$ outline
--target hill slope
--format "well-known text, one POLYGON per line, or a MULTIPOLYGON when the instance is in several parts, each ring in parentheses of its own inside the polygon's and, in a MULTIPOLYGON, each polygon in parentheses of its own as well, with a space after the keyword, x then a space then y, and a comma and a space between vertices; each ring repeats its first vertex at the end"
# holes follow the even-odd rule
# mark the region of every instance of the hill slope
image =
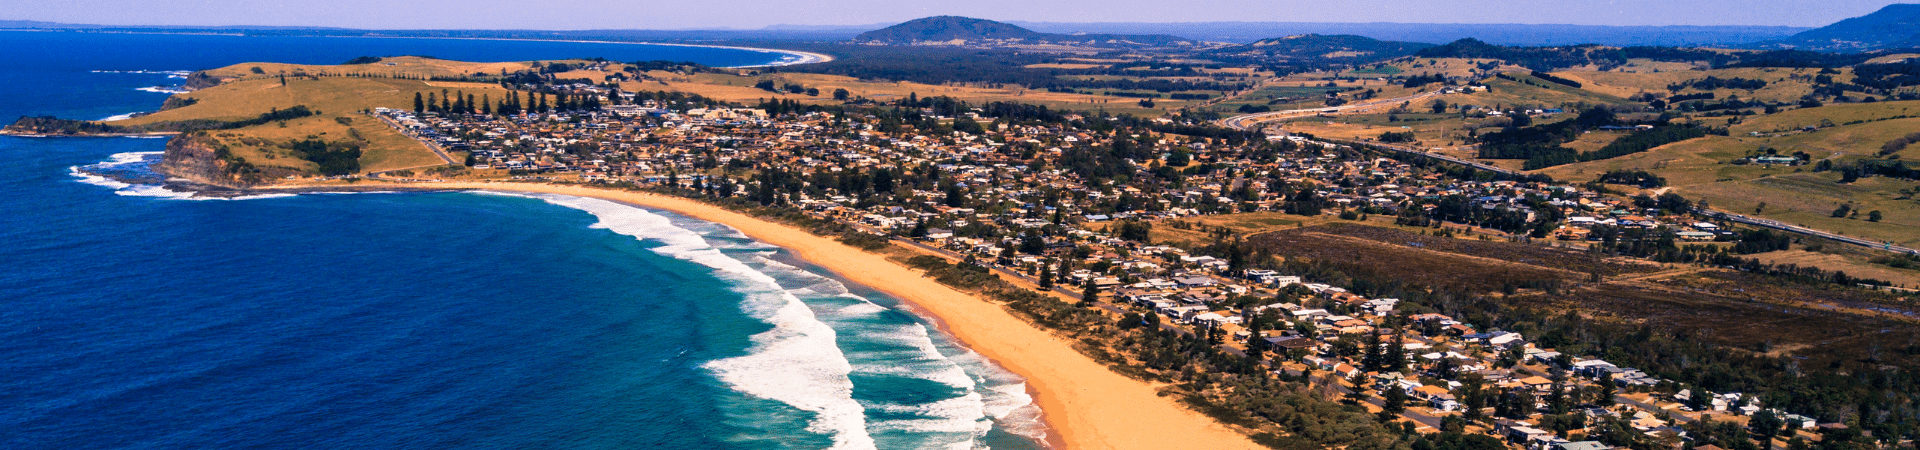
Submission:
POLYGON ((974 41, 989 40, 1036 39, 1044 34, 1013 25, 989 20, 952 16, 933 16, 910 21, 877 30, 869 31, 858 35, 854 40, 866 42, 904 43, 927 41, 942 41, 959 40, 974 41))
POLYGON ((1920 43, 1920 4, 1893 4, 1867 15, 1843 20, 1827 26, 1803 32, 1784 40, 1766 43, 1764 47, 1840 51, 1861 51, 1912 46, 1920 43))
POLYGON ((1006 42, 1039 43, 1067 43, 1103 46, 1159 46, 1191 43, 1190 39, 1165 35, 1071 34, 1040 33, 1015 25, 989 20, 955 16, 933 16, 910 21, 877 30, 862 33, 854 38, 855 42, 901 45, 923 43, 935 43, 959 41, 965 43, 1006 42))

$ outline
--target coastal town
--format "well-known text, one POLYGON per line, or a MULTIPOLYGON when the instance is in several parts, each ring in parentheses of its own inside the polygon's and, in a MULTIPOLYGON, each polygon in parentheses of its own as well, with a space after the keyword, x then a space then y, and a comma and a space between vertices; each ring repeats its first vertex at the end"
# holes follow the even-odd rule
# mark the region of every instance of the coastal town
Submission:
MULTIPOLYGON (((510 179, 654 189, 789 208, 891 245, 994 271, 1063 300, 1186 335, 1215 339, 1223 349, 1255 359, 1276 374, 1331 386, 1351 401, 1418 432, 1475 432, 1530 450, 1598 450, 1612 447, 1690 448, 1728 422, 1746 425, 1740 436, 1763 436, 1768 448, 1798 448, 1847 425, 1820 421, 1737 392, 1708 392, 1591 355, 1559 353, 1533 336, 1479 326, 1390 298, 1369 298, 1327 281, 1276 270, 1272 256, 1242 250, 1245 237, 1216 229, 1214 244, 1156 242, 1152 229, 1185 228, 1210 215, 1275 212, 1325 221, 1392 223, 1465 238, 1544 243, 1573 252, 1615 247, 1624 241, 1730 242, 1752 233, 1692 214, 1685 202, 1520 179, 1462 178, 1433 164, 1300 135, 1251 133, 1204 137, 1167 132, 1192 121, 1004 111, 926 98, 875 108, 869 113, 663 101, 598 85, 557 86, 563 107, 509 114, 377 108, 366 112, 444 154, 467 154, 461 171, 496 174, 510 179), (1120 160, 1086 150, 1097 147, 1139 156, 1120 160)), ((426 180, 457 172, 375 174, 400 180, 426 180)))
POLYGON ((1920 4, 1765 2, 1616 5, 1612 2, 1212 4, 877 4, 403 4, 372 15, 327 2, 232 5, 210 2, 32 5, 0 20, 17 99, 0 103, 7 195, 0 344, 0 448, 482 448, 1171 450, 1915 450, 1920 441, 1920 67, 1920 4))

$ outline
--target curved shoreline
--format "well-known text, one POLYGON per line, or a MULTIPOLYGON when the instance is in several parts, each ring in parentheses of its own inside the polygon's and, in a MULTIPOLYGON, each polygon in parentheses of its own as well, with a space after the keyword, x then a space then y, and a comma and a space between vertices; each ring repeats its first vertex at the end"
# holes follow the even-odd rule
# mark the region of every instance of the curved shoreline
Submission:
POLYGON ((639 207, 666 210, 695 219, 727 225, 760 242, 775 245, 839 277, 902 300, 966 346, 1001 367, 1024 378, 1042 412, 1040 419, 1048 428, 1046 444, 1054 448, 1156 450, 1169 448, 1264 449, 1246 436, 1159 393, 1155 385, 1123 376, 1074 349, 1074 342, 1056 336, 1017 317, 1002 306, 943 285, 878 254, 862 251, 825 237, 691 199, 648 193, 580 186, 519 182, 415 182, 411 183, 375 183, 361 186, 299 185, 259 188, 249 192, 319 192, 348 190, 487 191, 554 194, 598 198, 639 207))
POLYGON ((703 48, 737 50, 764 53, 783 54, 801 58, 794 61, 777 61, 773 63, 753 65, 731 66, 721 68, 783 67, 796 65, 822 63, 834 60, 831 55, 793 50, 738 46, 649 42, 641 41, 615 41, 568 39, 497 38, 469 37, 391 36, 289 36, 296 37, 370 38, 379 39, 423 39, 542 42, 608 44, 645 45, 703 48))
MULTIPOLYGON (((349 36, 307 35, 275 35, 271 37, 353 38, 388 39, 424 39, 547 42, 646 45, 724 49, 789 55, 800 59, 789 61, 777 61, 765 64, 730 66, 721 68, 740 68, 781 67, 829 62, 836 58, 826 54, 793 50, 739 46, 669 43, 637 41, 617 41, 570 39, 498 38, 472 37, 400 36, 385 36, 371 35, 349 36)), ((73 29, 54 29, 46 30, 24 29, 0 29, 0 31, 65 32, 79 32, 109 34, 195 35, 207 36, 267 37, 242 33, 221 33, 205 32, 201 33, 150 31, 93 31, 73 29)))

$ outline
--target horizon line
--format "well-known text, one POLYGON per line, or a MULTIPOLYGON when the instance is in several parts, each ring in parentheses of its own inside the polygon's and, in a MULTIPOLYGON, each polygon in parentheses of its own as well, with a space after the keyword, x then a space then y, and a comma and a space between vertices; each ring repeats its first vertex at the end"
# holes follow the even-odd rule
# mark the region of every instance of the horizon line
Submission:
MULTIPOLYGON (((514 28, 374 28, 315 25, 198 25, 176 24, 107 24, 60 22, 29 19, 0 19, 0 23, 9 22, 27 22, 47 25, 49 29, 71 28, 157 28, 242 30, 291 29, 354 31, 501 31, 568 32, 598 31, 749 32, 784 31, 788 32, 869 30, 888 27, 924 18, 948 16, 981 19, 976 17, 945 15, 937 15, 890 23, 809 25, 805 24, 772 24, 757 28, 711 27, 671 28, 574 28, 570 29, 514 28)), ((1544 26, 1618 28, 1759 28, 1812 29, 1820 27, 1788 25, 1706 25, 1684 24, 1649 25, 1610 25, 1554 23, 1484 22, 1402 22, 1380 21, 1373 22, 1251 21, 1128 22, 1124 21, 1078 22, 980 19, 1013 24, 1076 25, 1206 25, 1217 24, 1258 25, 1262 24, 1361 25, 1498 26, 1544 26)), ((30 28, 0 28, 17 30, 30 28)))

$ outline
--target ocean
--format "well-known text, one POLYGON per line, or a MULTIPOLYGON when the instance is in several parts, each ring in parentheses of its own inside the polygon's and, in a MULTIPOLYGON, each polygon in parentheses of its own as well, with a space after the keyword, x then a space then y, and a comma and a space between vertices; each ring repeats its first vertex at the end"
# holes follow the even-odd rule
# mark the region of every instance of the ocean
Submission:
MULTIPOLYGON (((0 449, 392 448, 593 449, 1037 449, 1045 432, 1022 380, 967 349, 892 298, 848 282, 722 225, 596 199, 483 192, 308 194, 220 200, 192 200, 147 183, 164 138, 0 138, 0 350, 0 449)), ((0 46, 13 55, 0 71, 0 118, 31 116, 98 119, 155 109, 183 72, 253 61, 336 63, 358 56, 413 55, 480 61, 602 57, 615 60, 689 60, 717 66, 766 64, 783 55, 713 48, 513 41, 0 32, 0 46)))

